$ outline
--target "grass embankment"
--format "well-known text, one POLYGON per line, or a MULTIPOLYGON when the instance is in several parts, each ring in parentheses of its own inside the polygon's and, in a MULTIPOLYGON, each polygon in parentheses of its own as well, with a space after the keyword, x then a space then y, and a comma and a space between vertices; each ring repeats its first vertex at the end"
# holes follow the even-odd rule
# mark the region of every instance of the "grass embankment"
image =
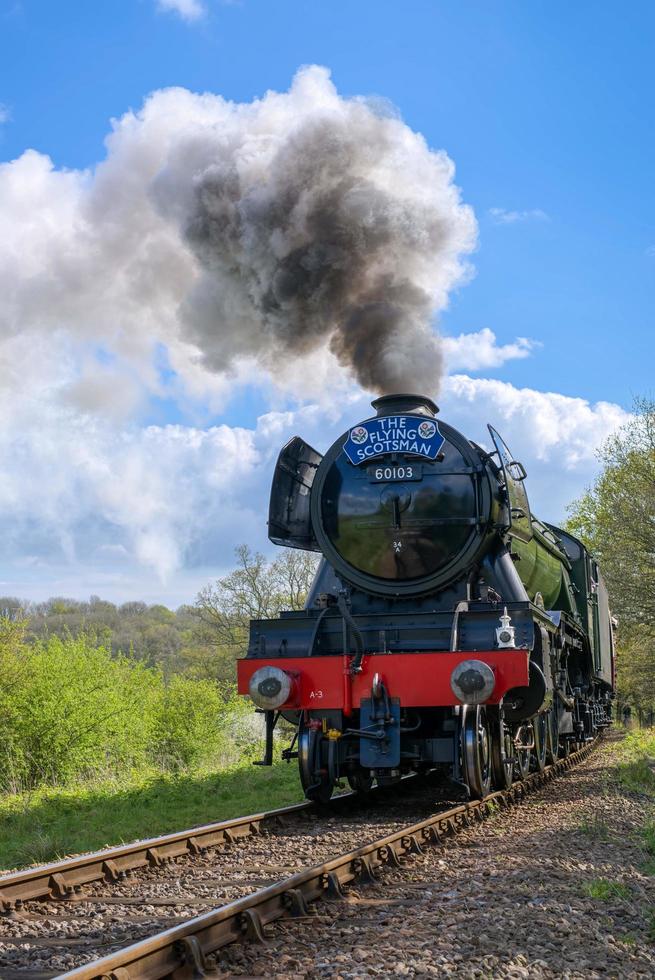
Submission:
POLYGON ((655 800, 655 729, 637 729, 628 731, 617 747, 617 763, 616 774, 618 779, 625 788, 645 795, 655 800))
POLYGON ((145 776, 136 776, 62 788, 43 788, 0 798, 0 867, 5 870, 53 860, 63 856, 170 832, 297 802, 303 798, 296 765, 278 762, 272 769, 254 767, 249 759, 219 771, 190 774, 165 774, 153 772, 145 776))
POLYGON ((272 770, 254 768, 251 763, 262 752, 262 722, 230 685, 179 675, 167 677, 156 667, 149 667, 129 656, 116 656, 92 635, 25 642, 24 625, 0 618, 0 869, 44 862, 68 854, 164 833, 297 801, 302 797, 295 766, 279 764, 272 770))
MULTIPOLYGON (((616 777, 621 785, 630 792, 635 793, 655 803, 655 729, 642 729, 628 732, 619 745, 617 751, 616 777)), ((651 810, 651 818, 644 825, 641 832, 642 842, 646 855, 644 870, 650 875, 655 876, 655 806, 651 810)), ((653 920, 653 937, 655 940, 655 914, 653 920)))

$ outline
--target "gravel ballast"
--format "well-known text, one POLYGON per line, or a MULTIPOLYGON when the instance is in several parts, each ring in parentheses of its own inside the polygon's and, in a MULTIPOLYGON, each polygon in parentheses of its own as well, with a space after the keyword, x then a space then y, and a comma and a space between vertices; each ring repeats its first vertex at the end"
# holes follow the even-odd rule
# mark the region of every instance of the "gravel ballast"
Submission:
POLYGON ((463 831, 441 848, 435 847, 409 859, 401 870, 386 870, 375 885, 349 887, 346 902, 317 904, 315 922, 286 920, 266 929, 270 937, 265 946, 230 946, 220 953, 221 976, 298 978, 421 977, 505 978, 652 978, 655 974, 655 947, 649 935, 655 899, 655 880, 643 871, 646 858, 639 832, 649 816, 650 804, 620 790, 609 778, 615 742, 602 745, 589 758, 514 809, 497 813, 482 825, 463 831), (590 897, 610 889, 609 897, 590 897))

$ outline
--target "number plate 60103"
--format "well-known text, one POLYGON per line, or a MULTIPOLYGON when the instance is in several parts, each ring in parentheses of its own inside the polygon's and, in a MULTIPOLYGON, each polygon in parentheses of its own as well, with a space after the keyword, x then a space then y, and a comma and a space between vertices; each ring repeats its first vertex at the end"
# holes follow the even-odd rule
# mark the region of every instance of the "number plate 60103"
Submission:
POLYGON ((423 473, 421 464, 410 463, 392 464, 381 464, 369 466, 367 470, 367 475, 370 482, 395 482, 418 481, 422 479, 423 473))

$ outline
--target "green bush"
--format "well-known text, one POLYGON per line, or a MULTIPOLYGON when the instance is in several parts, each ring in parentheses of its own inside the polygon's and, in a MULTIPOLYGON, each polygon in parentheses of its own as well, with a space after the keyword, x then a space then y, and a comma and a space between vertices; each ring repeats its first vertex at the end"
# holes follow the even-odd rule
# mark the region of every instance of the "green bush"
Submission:
POLYGON ((208 680, 194 680, 177 675, 172 677, 162 694, 156 713, 156 733, 152 749, 154 761, 166 768, 185 769, 199 764, 213 757, 219 750, 221 738, 219 717, 225 706, 217 685, 208 680))
POLYGON ((48 786, 65 786, 81 779, 122 775, 134 770, 179 771, 215 762, 233 761, 250 752, 257 739, 252 714, 230 688, 223 690, 213 681, 174 676, 166 683, 161 670, 123 655, 115 655, 91 635, 49 638, 25 644, 23 624, 0 619, 0 791, 9 792, 48 786))
POLYGON ((0 784, 5 790, 18 787, 31 788, 45 784, 61 784, 87 773, 113 771, 119 768, 141 766, 145 761, 154 725, 153 702, 160 682, 157 674, 126 657, 113 658, 108 650, 85 635, 66 639, 55 637, 27 646, 17 640, 15 624, 0 623, 0 663, 10 682, 0 684, 0 784))
MULTIPOLYGON (((219 724, 222 737, 221 746, 222 764, 227 765, 237 762, 245 758, 252 760, 262 756, 264 740, 264 721, 262 715, 256 713, 251 702, 236 693, 236 685, 224 685, 222 691, 225 699, 224 710, 219 719, 219 724)), ((274 734, 276 738, 283 737, 288 744, 291 738, 288 726, 280 718, 274 734)))

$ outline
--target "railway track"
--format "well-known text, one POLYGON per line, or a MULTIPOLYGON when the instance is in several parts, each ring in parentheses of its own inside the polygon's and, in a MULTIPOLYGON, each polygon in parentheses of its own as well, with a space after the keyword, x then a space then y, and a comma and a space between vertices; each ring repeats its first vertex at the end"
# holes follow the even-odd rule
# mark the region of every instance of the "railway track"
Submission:
POLYGON ((415 813, 429 815, 444 800, 433 780, 409 777, 393 790, 376 791, 365 801, 351 792, 334 798, 329 808, 321 810, 309 802, 184 831, 12 873, 0 879, 0 898, 5 914, 0 917, 0 978, 44 978, 58 976, 69 969, 157 932, 163 928, 247 895, 302 867, 333 856, 346 846, 360 843, 364 814, 367 826, 384 833, 404 825, 408 807, 415 813))
POLYGON ((207 847, 219 847, 210 862, 203 848, 188 843, 198 832, 174 835, 115 850, 136 869, 151 865, 146 879, 124 879, 120 895, 102 895, 102 889, 122 879, 116 861, 103 872, 99 860, 107 861, 108 851, 86 858, 87 875, 95 868, 89 895, 76 892, 84 865, 68 868, 69 879, 57 879, 49 897, 67 897, 53 906, 64 910, 72 929, 55 930, 55 935, 29 934, 36 915, 31 901, 14 901, 21 934, 12 939, 1 934, 0 943, 28 951, 27 960, 13 958, 2 978, 32 980, 62 975, 87 980, 201 976, 214 970, 217 952, 227 944, 244 940, 263 940, 266 925, 286 916, 311 918, 309 905, 319 899, 339 899, 349 882, 372 880, 386 866, 397 866, 403 859, 490 815, 499 807, 512 806, 587 756, 592 744, 504 791, 484 799, 435 809, 434 789, 405 791, 395 800, 379 800, 375 806, 366 805, 366 829, 374 838, 362 846, 361 808, 349 795, 337 801, 337 810, 321 814, 306 804, 202 828, 207 847), (78 927, 74 916, 80 905, 102 910, 102 941, 78 927), (179 864, 167 863, 183 853, 196 855, 204 874, 194 874, 191 897, 179 864), (115 930, 106 919, 112 906, 128 910, 129 928, 115 930), (421 818, 410 825, 405 824, 408 809, 421 818), (315 861, 300 871, 296 869, 311 857, 315 861), (83 964, 70 970, 73 961, 83 964), (164 877, 163 893, 157 891, 164 877), (344 845, 348 850, 334 856, 344 845))

